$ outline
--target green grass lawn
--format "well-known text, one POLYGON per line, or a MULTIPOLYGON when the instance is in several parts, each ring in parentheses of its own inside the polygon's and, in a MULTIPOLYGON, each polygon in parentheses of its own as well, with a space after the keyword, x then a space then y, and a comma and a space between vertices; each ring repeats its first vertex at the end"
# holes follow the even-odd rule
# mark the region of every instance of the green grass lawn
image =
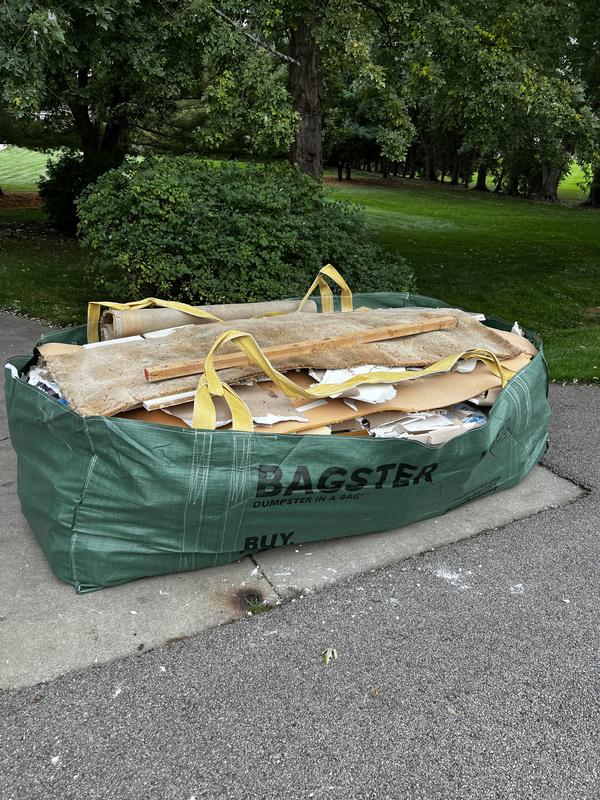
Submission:
POLYGON ((561 182, 559 186, 558 194, 560 202, 572 205, 576 205, 584 202, 588 194, 588 192, 583 184, 585 180, 583 172, 578 164, 574 163, 569 173, 561 182))
MULTIPOLYGON (((82 322, 85 318, 87 302, 93 293, 85 272, 86 257, 75 241, 67 238, 29 233, 28 224, 42 221, 45 215, 39 209, 0 208, 0 307, 63 326, 82 322), (16 235, 14 225, 23 225, 23 235, 16 235), (12 231, 5 231, 7 222, 12 231)), ((5 193, 24 191, 37 191, 37 181, 44 172, 48 154, 11 146, 0 150, 0 186, 5 193)))
POLYGON ((29 191, 37 191, 37 181, 44 172, 48 157, 48 153, 41 153, 14 146, 10 146, 0 150, 0 186, 4 192, 29 191))
POLYGON ((600 376, 600 315, 586 316, 585 309, 600 306, 600 211, 548 205, 417 183, 391 188, 350 184, 330 189, 332 195, 359 203, 366 208, 371 229, 382 245, 406 257, 414 268, 419 292, 468 309, 502 317, 538 331, 544 339, 551 375, 555 379, 597 380, 600 376))
POLYGON ((33 209, 0 209, 0 308, 65 326, 84 321, 87 303, 93 293, 85 272, 86 258, 74 240, 44 234, 28 227, 33 223, 38 223, 43 220, 43 212, 33 209), (17 235, 16 226, 22 227, 22 232, 17 235))

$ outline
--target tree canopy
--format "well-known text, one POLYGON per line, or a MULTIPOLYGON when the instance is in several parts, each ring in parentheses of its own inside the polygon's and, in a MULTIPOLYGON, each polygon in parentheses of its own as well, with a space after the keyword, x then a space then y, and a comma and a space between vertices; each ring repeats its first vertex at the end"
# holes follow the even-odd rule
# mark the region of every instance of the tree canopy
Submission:
POLYGON ((0 7, 0 136, 7 140, 26 135, 40 147, 75 141, 84 154, 107 153, 117 163, 131 149, 277 157, 287 156, 304 171, 319 178, 324 160, 348 171, 355 167, 468 184, 476 171, 476 189, 487 190, 486 178, 493 175, 498 190, 555 199, 559 179, 577 157, 591 181, 590 203, 600 206, 600 12, 595 0, 435 0, 425 3, 408 0, 227 0, 89 0, 84 4, 69 0, 51 6, 38 0, 5 0, 0 7))

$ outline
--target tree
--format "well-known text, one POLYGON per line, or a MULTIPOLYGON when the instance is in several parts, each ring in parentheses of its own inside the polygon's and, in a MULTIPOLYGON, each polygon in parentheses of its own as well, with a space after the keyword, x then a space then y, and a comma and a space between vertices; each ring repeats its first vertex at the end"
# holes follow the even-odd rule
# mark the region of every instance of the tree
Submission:
MULTIPOLYGON (((297 120, 290 150, 290 160, 316 179, 322 175, 322 134, 325 109, 330 122, 340 116, 339 111, 330 113, 345 91, 366 91, 376 96, 379 91, 380 108, 375 124, 380 129, 382 144, 390 154, 399 144, 397 132, 384 124, 385 110, 396 127, 399 107, 395 100, 395 92, 390 93, 383 83, 381 70, 372 57, 378 32, 377 15, 370 0, 259 0, 247 5, 233 0, 227 4, 227 15, 219 8, 220 13, 254 45, 258 44, 288 69, 286 83, 292 110, 297 120)), ((410 126, 402 105, 403 122, 410 126)))
POLYGON ((56 131, 74 132, 85 157, 102 155, 115 164, 131 149, 281 157, 288 149, 290 160, 315 178, 321 177, 324 133, 326 151, 334 162, 378 164, 384 174, 398 170, 430 180, 469 184, 477 171, 476 189, 485 191, 490 172, 498 177, 497 188, 555 200, 558 182, 574 155, 593 167, 595 178, 589 200, 600 204, 600 56, 598 50, 600 14, 595 0, 436 0, 427 4, 411 0, 252 0, 91 0, 84 6, 73 0, 65 0, 52 12, 39 0, 6 0, 0 7, 0 92, 13 117, 39 131, 42 120, 56 131))
POLYGON ((587 152, 596 121, 581 80, 565 58, 573 38, 574 6, 569 0, 485 0, 464 0, 460 5, 438 2, 422 4, 381 0, 372 18, 380 31, 371 57, 380 68, 386 90, 403 99, 417 134, 410 149, 412 174, 418 161, 424 178, 435 181, 450 173, 455 184, 461 175, 467 186, 474 168, 477 172, 476 189, 485 190, 487 174, 491 169, 508 177, 508 190, 555 200, 558 181, 569 165, 574 152, 587 152))
MULTIPOLYGON (((600 7, 595 0, 579 0, 576 4, 578 14, 568 52, 569 61, 580 77, 585 87, 587 101, 596 115, 600 116, 600 7)), ((591 207, 600 208, 600 126, 596 123, 587 147, 581 149, 580 157, 590 165, 590 189, 586 204, 591 207)))
MULTIPOLYGON (((18 125, 58 127, 75 135, 71 138, 89 158, 101 152, 110 154, 117 163, 131 147, 218 150, 231 141, 245 152, 270 153, 289 146, 297 120, 285 89, 286 69, 267 49, 248 42, 246 27, 222 12, 208 0, 94 0, 83 5, 73 0, 65 0, 52 12, 39 0, 6 0, 0 7, 0 22, 3 32, 0 42, 0 96, 18 125)), ((33 140, 42 148, 47 142, 33 140)))
POLYGON ((128 139, 134 126, 151 115, 160 114, 171 102, 188 77, 186 68, 182 67, 176 36, 182 30, 176 13, 179 5, 175 0, 163 0, 159 3, 142 3, 138 0, 94 0, 83 5, 73 0, 65 0, 53 10, 38 0, 6 0, 0 7, 0 22, 3 32, 0 48, 0 72, 4 99, 18 117, 31 119, 41 114, 54 120, 69 116, 85 157, 91 159, 101 153, 114 163, 120 163, 128 146, 128 139))

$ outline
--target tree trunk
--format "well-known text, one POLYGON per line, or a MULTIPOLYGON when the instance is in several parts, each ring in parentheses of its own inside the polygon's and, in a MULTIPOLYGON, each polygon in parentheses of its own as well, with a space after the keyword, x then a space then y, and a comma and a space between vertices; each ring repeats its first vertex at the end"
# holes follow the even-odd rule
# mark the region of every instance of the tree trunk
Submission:
POLYGON ((541 199, 551 202, 558 202, 558 186, 560 179, 560 171, 547 166, 543 166, 542 171, 542 183, 539 195, 541 199))
POLYGON ((405 157, 403 164, 402 175, 403 178, 406 178, 412 164, 413 160, 413 151, 414 147, 412 143, 408 148, 405 157))
MULTIPOLYGON (((88 104, 75 98, 67 105, 74 119, 75 127, 80 138, 82 150, 84 155, 92 155, 96 153, 100 145, 100 130, 96 121, 92 121, 88 104)), ((88 67, 77 70, 77 79, 78 85, 83 91, 88 86, 90 71, 88 67)))
POLYGON ((501 170, 501 171, 499 175, 494 189, 494 193, 501 193, 504 177, 504 170, 501 170))
POLYGON ((338 160, 337 169, 338 176, 338 180, 341 181, 343 180, 343 165, 341 160, 338 160))
POLYGON ((385 156, 383 159, 382 166, 382 177, 386 180, 389 176, 389 164, 388 160, 385 156))
POLYGON ((453 164, 452 176, 450 181, 450 185, 455 186, 459 186, 460 172, 460 159, 457 153, 455 157, 453 164))
POLYGON ((463 158, 462 165, 462 181, 465 188, 468 189, 471 181, 474 168, 473 163, 471 159, 465 161, 463 158))
POLYGON ((433 147, 423 139, 423 144, 425 163, 425 172, 424 176, 426 180, 438 182, 435 159, 435 152, 433 147))
POLYGON ((487 192, 488 190, 486 183, 488 167, 486 162, 482 162, 479 167, 477 175, 476 186, 475 184, 474 190, 483 192, 487 192))
POLYGON ((349 158, 346 162, 346 180, 351 180, 352 178, 351 172, 352 164, 350 159, 349 158))
POLYGON ((417 167, 415 154, 413 150, 411 153, 409 176, 410 179, 415 179, 417 167))
POLYGON ((519 175, 515 173, 510 175, 508 184, 506 192, 509 196, 519 196, 519 175))
POLYGON ((113 86, 111 92, 111 99, 107 121, 105 125, 99 147, 100 152, 106 155, 108 159, 112 160, 117 164, 123 160, 126 151, 125 138, 128 127, 128 121, 125 109, 125 98, 119 86, 113 86))
POLYGON ((290 56, 300 63, 292 63, 289 68, 287 86, 292 99, 293 109, 299 114, 300 122, 291 149, 290 160, 304 172, 318 179, 322 177, 322 120, 321 97, 321 62, 319 46, 308 23, 302 21, 290 35, 290 56))
POLYGON ((90 118, 88 104, 73 104, 68 105, 73 117, 76 129, 80 139, 82 149, 84 156, 95 154, 98 150, 100 142, 100 137, 99 130, 90 118))
POLYGON ((594 171, 589 193, 588 197, 584 204, 589 207, 596 208, 600 208, 600 167, 594 171))
POLYGON ((97 159, 99 154, 105 154, 107 162, 112 162, 116 166, 122 162, 125 154, 125 148, 122 140, 127 128, 127 121, 124 116, 120 117, 110 118, 104 127, 103 133, 98 124, 91 119, 88 106, 86 105, 71 104, 69 107, 75 123, 75 127, 79 136, 84 157, 92 160, 97 159))

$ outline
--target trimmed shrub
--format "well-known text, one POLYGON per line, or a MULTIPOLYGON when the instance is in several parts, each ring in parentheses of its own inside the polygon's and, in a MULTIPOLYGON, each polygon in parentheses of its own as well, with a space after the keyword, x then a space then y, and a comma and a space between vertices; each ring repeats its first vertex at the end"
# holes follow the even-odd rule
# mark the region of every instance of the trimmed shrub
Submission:
POLYGON ((322 185, 288 165, 204 161, 193 157, 151 157, 106 173, 78 201, 81 241, 92 251, 92 268, 109 294, 120 300, 151 296, 197 303, 247 302, 303 295, 320 268, 329 261, 339 269, 353 290, 406 290, 412 287, 412 274, 403 259, 386 252, 372 242, 361 210, 348 204, 326 198, 322 185))
POLYGON ((84 157, 81 153, 74 151, 65 151, 56 158, 52 157, 47 161, 46 175, 39 179, 39 192, 44 204, 44 208, 51 222, 60 230, 66 233, 75 234, 77 230, 77 220, 76 201, 80 194, 101 175, 116 165, 114 156, 103 154, 84 157))

